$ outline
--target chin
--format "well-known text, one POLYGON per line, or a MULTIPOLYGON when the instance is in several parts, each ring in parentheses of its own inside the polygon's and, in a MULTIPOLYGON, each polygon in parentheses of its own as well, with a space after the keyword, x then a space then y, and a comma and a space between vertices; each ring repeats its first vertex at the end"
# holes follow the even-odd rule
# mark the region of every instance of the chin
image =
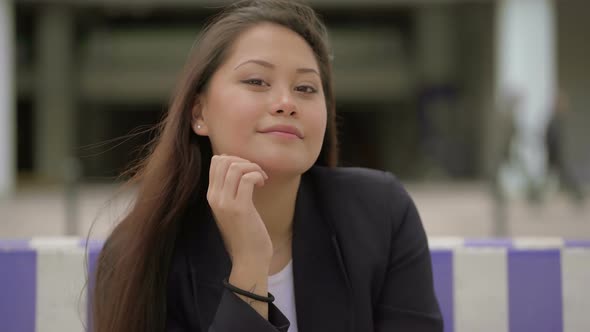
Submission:
POLYGON ((231 154, 251 161, 259 165, 263 170, 269 174, 273 174, 283 176, 294 176, 301 175, 313 166, 320 152, 318 147, 317 154, 305 148, 298 147, 270 146, 247 144, 247 146, 257 146, 254 149, 235 146, 233 151, 227 151, 231 154))
POLYGON ((296 158, 291 157, 289 158, 260 158, 257 163, 269 174, 281 175, 290 176, 297 176, 302 174, 309 169, 313 165, 313 161, 302 160, 303 158, 296 159, 296 158))

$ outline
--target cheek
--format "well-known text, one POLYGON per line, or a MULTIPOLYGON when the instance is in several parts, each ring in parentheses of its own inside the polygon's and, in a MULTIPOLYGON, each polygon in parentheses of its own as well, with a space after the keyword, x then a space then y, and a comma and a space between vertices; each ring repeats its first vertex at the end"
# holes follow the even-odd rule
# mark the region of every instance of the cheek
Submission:
POLYGON ((210 104, 211 112, 215 118, 215 122, 214 126, 227 132, 229 128, 227 127, 246 127, 257 119, 258 112, 261 108, 259 99, 253 98, 252 94, 244 91, 243 89, 227 87, 217 94, 210 104))
POLYGON ((310 117, 310 127, 313 131, 316 137, 317 136, 322 141, 326 130, 327 120, 327 111, 325 107, 321 107, 317 112, 314 112, 312 117, 310 117))
POLYGON ((260 111, 263 107, 260 102, 259 98, 253 98, 251 93, 246 93, 241 89, 233 89, 229 87, 211 97, 208 106, 210 115, 208 126, 211 128, 209 134, 211 141, 218 153, 239 154, 244 147, 244 143, 252 138, 252 134, 255 128, 260 115, 260 111))

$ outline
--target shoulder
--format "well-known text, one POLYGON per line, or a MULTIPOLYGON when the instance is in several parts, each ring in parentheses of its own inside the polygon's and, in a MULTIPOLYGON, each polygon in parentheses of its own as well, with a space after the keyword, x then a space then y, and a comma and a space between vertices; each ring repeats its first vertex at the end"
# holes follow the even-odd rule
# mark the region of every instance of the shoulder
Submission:
POLYGON ((314 184, 316 196, 319 205, 336 229, 346 233, 359 235, 364 234, 368 239, 379 237, 379 234, 393 232, 401 225, 409 210, 414 208, 413 200, 400 182, 392 173, 383 171, 364 168, 353 168, 339 167, 335 168, 313 167, 309 173, 311 179, 314 184))
POLYGON ((354 167, 339 167, 331 168, 318 166, 314 166, 309 172, 319 191, 335 200, 353 201, 373 205, 373 208, 380 208, 374 204, 380 205, 384 212, 393 205, 405 205, 409 203, 410 198, 407 192, 396 176, 389 172, 373 169, 354 167))
MULTIPOLYGON (((308 174, 314 186, 315 197, 319 208, 337 236, 343 252, 351 271, 372 271, 377 268, 384 271, 390 256, 391 251, 394 246, 393 240, 404 226, 412 228, 421 227, 421 222, 415 206, 413 200, 400 182, 393 173, 363 168, 335 168, 313 167, 308 174)), ((397 239, 397 243, 408 243, 406 239, 397 239)))

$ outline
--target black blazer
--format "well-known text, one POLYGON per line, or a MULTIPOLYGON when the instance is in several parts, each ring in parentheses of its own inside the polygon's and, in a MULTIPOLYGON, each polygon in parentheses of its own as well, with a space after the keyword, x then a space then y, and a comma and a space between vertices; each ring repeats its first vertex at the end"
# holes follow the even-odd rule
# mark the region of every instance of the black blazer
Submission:
MULTIPOLYGON (((300 332, 325 331, 412 331, 443 331, 442 318, 434 292, 430 254, 424 230, 418 213, 412 200, 397 180, 390 173, 360 168, 329 168, 314 166, 302 176, 296 202, 292 253, 297 322, 300 332)), ((276 306, 270 304, 268 321, 233 293, 222 287, 222 279, 230 275, 231 263, 214 220, 210 213, 204 222, 193 223, 179 235, 169 274, 167 296, 167 331, 252 332, 288 331, 289 322, 276 306)))

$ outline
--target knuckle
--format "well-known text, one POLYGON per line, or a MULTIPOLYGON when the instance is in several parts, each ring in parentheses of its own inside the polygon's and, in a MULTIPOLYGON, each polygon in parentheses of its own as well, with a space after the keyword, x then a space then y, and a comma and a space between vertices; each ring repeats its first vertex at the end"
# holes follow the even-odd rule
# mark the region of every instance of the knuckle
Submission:
POLYGON ((229 167, 229 170, 232 172, 237 172, 241 170, 241 165, 237 162, 232 162, 229 167))
POLYGON ((252 173, 245 174, 242 178, 242 180, 249 183, 254 182, 258 179, 257 173, 251 172, 252 173))

